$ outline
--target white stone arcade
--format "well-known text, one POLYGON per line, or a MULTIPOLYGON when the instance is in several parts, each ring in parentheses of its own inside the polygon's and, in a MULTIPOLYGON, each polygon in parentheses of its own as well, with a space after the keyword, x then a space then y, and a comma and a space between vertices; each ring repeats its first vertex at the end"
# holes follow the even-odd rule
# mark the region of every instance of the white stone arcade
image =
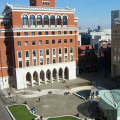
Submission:
POLYGON ((33 87, 35 84, 38 85, 44 84, 57 82, 61 81, 68 80, 76 79, 76 62, 69 62, 65 63, 62 63, 54 64, 39 66, 23 68, 20 68, 16 69, 16 75, 17 89, 20 89, 27 88, 27 84, 28 85, 33 87))

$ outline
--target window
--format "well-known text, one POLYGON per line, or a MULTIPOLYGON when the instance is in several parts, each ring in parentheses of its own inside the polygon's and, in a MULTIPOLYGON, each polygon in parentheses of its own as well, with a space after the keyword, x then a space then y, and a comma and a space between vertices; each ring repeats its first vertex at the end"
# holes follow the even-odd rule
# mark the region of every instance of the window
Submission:
POLYGON ((26 67, 29 67, 30 65, 29 60, 26 60, 26 67))
POLYGON ((68 60, 68 57, 66 55, 65 57, 65 62, 69 61, 68 60))
POLYGON ((11 63, 7 60, 6 64, 7 62, 7 66, 11 65, 9 64, 11 63))
POLYGON ((67 39, 64 39, 64 43, 67 43, 67 39))
POLYGON ((67 54, 67 48, 64 48, 64 53, 67 54))
POLYGON ((18 51, 18 58, 22 58, 22 52, 20 51, 18 51))
POLYGON ((48 35, 48 32, 45 32, 45 35, 48 35))
POLYGON ((8 56, 9 55, 9 51, 6 51, 6 55, 8 56))
POLYGON ((35 32, 32 32, 33 37, 35 34, 35 32))
POLYGON ((29 57, 29 51, 25 51, 25 57, 29 57))
POLYGON ((70 61, 73 61, 73 55, 70 55, 70 61))
POLYGON ((53 63, 56 63, 56 57, 53 57, 53 63))
POLYGON ((21 46, 21 42, 19 40, 17 43, 17 46, 21 46))
POLYGON ((70 34, 72 34, 72 31, 70 31, 70 34))
POLYGON ((6 40, 5 42, 5 46, 8 46, 8 42, 6 40))
POLYGON ((33 57, 36 57, 36 50, 33 50, 33 57))
POLYGON ((37 25, 42 25, 42 17, 43 16, 39 15, 37 17, 37 25))
POLYGON ((28 46, 28 41, 25 41, 25 46, 28 46))
POLYGON ((61 25, 61 16, 59 14, 57 17, 57 25, 61 25))
POLYGON ((11 74, 11 71, 9 70, 6 71, 8 72, 6 73, 11 74))
POLYGON ((42 40, 39 40, 39 45, 42 45, 42 40))
POLYGON ((70 43, 73 43, 73 39, 70 39, 70 43))
POLYGON ((49 55, 49 49, 46 49, 46 55, 49 55))
POLYGON ((22 68, 22 61, 18 61, 19 67, 20 68, 22 68))
POLYGON ((32 41, 32 45, 35 45, 35 41, 32 41))
POLYGON ((38 65, 36 63, 36 59, 33 59, 33 66, 34 66, 38 65))
POLYGON ((20 32, 17 32, 17 36, 20 36, 20 32))
POLYGON ((59 63, 63 62, 62 61, 62 57, 60 55, 59 57, 59 63))
POLYGON ((58 31, 58 35, 62 34, 61 33, 61 31, 58 31))
POLYGON ((39 56, 43 56, 43 50, 39 50, 39 56))
POLYGON ((56 50, 54 49, 52 49, 52 55, 56 55, 56 50))
POLYGON ((113 56, 113 61, 117 61, 117 57, 115 56, 113 56))
POLYGON ((55 40, 52 40, 52 44, 55 44, 55 40))
POLYGON ((60 47, 59 50, 59 54, 62 54, 62 51, 60 47))
POLYGON ((43 58, 40 58, 40 65, 43 65, 43 58))
POLYGON ((23 35, 28 36, 28 33, 26 32, 23 33, 25 34, 23 35))
POLYGON ((24 14, 22 17, 22 25, 28 25, 28 16, 24 14))
POLYGON ((50 58, 47 58, 46 60, 47 64, 50 64, 50 58))
POLYGON ((30 15, 30 25, 35 25, 35 16, 34 15, 30 15))
POLYGON ((45 15, 44 18, 44 25, 49 25, 49 19, 48 15, 45 15))
POLYGON ((67 31, 64 31, 64 34, 67 34, 67 31))
POLYGON ((53 15, 51 15, 50 19, 50 23, 51 25, 55 25, 55 16, 53 15))
POLYGON ((46 40, 46 44, 49 44, 49 40, 46 40))
POLYGON ((70 53, 73 53, 73 49, 74 48, 70 47, 70 53))
POLYGON ((8 33, 6 32, 5 31, 4 36, 8 36, 8 33))
POLYGON ((61 43, 61 39, 58 39, 58 43, 60 44, 61 43))
POLYGON ((67 17, 65 16, 63 16, 63 25, 67 25, 67 17))
POLYGON ((56 32, 52 31, 52 35, 56 34, 54 33, 56 32))
POLYGON ((42 35, 42 32, 38 32, 39 35, 42 35))

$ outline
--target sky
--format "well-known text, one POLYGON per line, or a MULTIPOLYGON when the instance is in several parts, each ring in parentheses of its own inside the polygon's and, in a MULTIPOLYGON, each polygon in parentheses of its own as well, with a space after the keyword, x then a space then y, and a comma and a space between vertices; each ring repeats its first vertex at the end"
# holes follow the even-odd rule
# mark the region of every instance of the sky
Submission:
MULTIPOLYGON (((78 17, 78 26, 84 29, 85 28, 97 28, 98 25, 100 25, 104 28, 111 28, 111 10, 118 9, 120 9, 120 0, 56 0, 56 7, 65 8, 68 6, 68 7, 74 9, 74 7, 76 11, 75 12, 75 17, 78 17)), ((0 0, 0 12, 1 14, 7 2, 10 4, 16 5, 20 5, 29 6, 29 0, 0 0)))

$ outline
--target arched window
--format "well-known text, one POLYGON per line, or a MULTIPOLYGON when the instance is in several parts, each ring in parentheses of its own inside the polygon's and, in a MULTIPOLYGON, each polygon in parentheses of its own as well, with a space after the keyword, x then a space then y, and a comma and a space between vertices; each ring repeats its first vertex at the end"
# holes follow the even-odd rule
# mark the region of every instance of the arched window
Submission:
POLYGON ((63 16, 63 25, 67 25, 67 17, 65 16, 63 16))
POLYGON ((22 17, 22 25, 28 25, 28 17, 25 13, 22 17))
POLYGON ((37 17, 37 25, 42 25, 42 17, 43 16, 39 15, 37 17))
POLYGON ((48 15, 45 15, 44 18, 44 25, 49 25, 49 19, 48 15))
POLYGON ((50 23, 51 25, 55 25, 55 16, 53 14, 50 18, 50 23))
POLYGON ((30 15, 30 25, 35 25, 35 16, 34 15, 30 15))
POLYGON ((61 16, 59 14, 57 17, 57 25, 61 25, 61 16))

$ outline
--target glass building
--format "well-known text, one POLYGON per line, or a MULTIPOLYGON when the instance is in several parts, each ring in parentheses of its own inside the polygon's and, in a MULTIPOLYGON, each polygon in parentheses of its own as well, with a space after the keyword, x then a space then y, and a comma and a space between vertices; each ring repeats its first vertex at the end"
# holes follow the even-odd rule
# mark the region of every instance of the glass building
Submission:
POLYGON ((106 120, 120 120, 120 90, 102 90, 99 92, 100 98, 99 106, 100 108, 100 113, 104 118, 106 120))

